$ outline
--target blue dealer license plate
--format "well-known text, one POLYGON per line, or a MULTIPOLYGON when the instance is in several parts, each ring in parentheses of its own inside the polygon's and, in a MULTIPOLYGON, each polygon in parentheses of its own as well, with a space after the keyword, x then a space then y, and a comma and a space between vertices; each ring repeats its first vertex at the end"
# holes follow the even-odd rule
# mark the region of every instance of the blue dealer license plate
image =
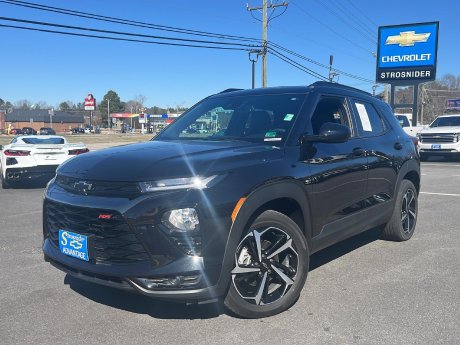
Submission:
POLYGON ((59 245, 61 253, 70 256, 77 258, 82 260, 89 261, 88 250, 88 238, 87 236, 63 230, 59 230, 59 245))
POLYGON ((439 144, 432 144, 431 148, 434 149, 438 150, 441 149, 441 145, 439 144))

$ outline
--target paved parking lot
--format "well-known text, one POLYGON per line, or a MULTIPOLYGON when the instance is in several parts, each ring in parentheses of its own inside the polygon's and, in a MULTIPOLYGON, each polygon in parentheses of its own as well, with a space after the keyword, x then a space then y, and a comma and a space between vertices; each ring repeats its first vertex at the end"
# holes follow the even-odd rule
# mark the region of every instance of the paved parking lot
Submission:
POLYGON ((366 233, 314 255, 310 274, 300 299, 290 310, 274 317, 260 320, 244 320, 229 316, 219 305, 192 306, 154 301, 148 298, 86 283, 67 276, 43 261, 41 250, 41 204, 43 189, 0 190, 0 344, 58 344, 62 343, 143 344, 367 344, 458 344, 460 337, 460 163, 430 162, 422 164, 423 182, 419 205, 419 219, 415 235, 409 242, 393 243, 379 240, 376 233, 366 233))

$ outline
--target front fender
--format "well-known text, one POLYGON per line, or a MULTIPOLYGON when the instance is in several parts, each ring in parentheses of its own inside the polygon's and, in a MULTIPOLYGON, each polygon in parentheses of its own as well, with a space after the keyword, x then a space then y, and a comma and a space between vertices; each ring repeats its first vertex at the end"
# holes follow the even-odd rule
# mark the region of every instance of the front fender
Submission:
POLYGON ((289 198, 294 200, 300 205, 303 215, 305 227, 303 230, 309 248, 311 243, 311 236, 312 232, 310 219, 310 210, 308 197, 303 186, 299 181, 292 179, 285 181, 278 181, 263 185, 250 193, 240 209, 231 227, 227 242, 223 260, 222 267, 218 283, 218 286, 223 289, 227 288, 230 280, 230 273, 234 264, 234 253, 242 237, 244 232, 247 228, 257 217, 262 206, 268 202, 281 198, 289 198))

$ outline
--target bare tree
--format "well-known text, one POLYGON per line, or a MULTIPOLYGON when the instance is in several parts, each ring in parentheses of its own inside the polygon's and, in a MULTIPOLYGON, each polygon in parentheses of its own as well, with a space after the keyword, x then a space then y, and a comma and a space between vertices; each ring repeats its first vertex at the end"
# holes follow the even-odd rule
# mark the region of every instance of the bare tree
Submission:
POLYGON ((140 94, 136 96, 135 95, 134 99, 139 105, 142 108, 143 107, 146 100, 147 99, 145 95, 140 94))
POLYGON ((129 101, 125 103, 125 111, 133 113, 137 113, 141 112, 144 107, 144 105, 146 98, 144 95, 136 95, 133 100, 129 100, 129 101))
POLYGON ((456 90, 460 89, 460 76, 456 76, 452 74, 447 74, 443 76, 440 82, 443 86, 447 87, 447 89, 452 90, 456 90))
POLYGON ((34 104, 34 108, 37 109, 47 109, 52 107, 46 103, 48 102, 40 100, 42 101, 39 101, 34 104))
POLYGON ((32 105, 32 102, 26 99, 21 99, 23 100, 19 100, 13 103, 15 108, 24 109, 30 109, 32 105))

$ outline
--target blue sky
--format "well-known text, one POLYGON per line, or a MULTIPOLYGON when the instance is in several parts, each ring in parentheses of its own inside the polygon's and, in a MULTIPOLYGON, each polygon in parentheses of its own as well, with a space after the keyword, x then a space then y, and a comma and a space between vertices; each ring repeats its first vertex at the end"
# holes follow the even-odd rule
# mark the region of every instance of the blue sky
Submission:
MULTIPOLYGON (((140 94, 146 96, 146 106, 190 106, 207 95, 232 87, 248 89, 251 85, 251 66, 246 52, 185 48, 64 36, 5 28, 0 28, 2 46, 0 98, 14 102, 21 99, 27 99, 33 102, 44 101, 53 106, 65 99, 80 103, 87 93, 92 93, 99 101, 109 89, 116 91, 125 102, 140 94)), ((376 44, 366 37, 372 34, 377 39, 377 26, 432 21, 440 21, 440 30, 438 56, 438 76, 448 73, 460 74, 458 60, 458 16, 460 5, 459 1, 395 0, 378 1, 364 0, 293 0, 283 15, 270 22, 269 40, 322 63, 328 64, 330 54, 334 54, 334 67, 375 81, 375 59, 371 53, 376 51, 376 44), (352 20, 355 28, 333 14, 330 8, 352 20), (366 26, 368 34, 363 32, 366 26)), ((204 31, 261 38, 261 23, 252 18, 246 7, 247 1, 175 0, 97 0, 27 0, 36 3, 157 24, 204 31)), ((44 12, 0 3, 1 16, 154 35, 174 35, 165 32, 108 23, 44 12)), ((268 86, 309 84, 317 80, 271 55, 268 59, 268 86)), ((339 82, 368 91, 372 90, 372 84, 341 76, 339 82)), ((304 65, 326 76, 327 70, 303 61, 304 65)), ((260 62, 256 68, 256 85, 260 86, 260 62)), ((263 0, 249 0, 250 6, 259 6, 263 0)))

